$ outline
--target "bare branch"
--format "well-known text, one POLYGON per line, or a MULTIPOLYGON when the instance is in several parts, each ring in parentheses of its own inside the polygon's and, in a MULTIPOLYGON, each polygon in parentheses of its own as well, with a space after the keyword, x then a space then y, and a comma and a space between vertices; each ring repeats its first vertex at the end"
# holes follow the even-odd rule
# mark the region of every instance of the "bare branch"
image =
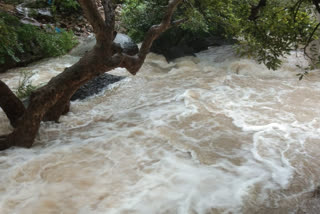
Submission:
POLYGON ((304 49, 304 53, 309 59, 314 60, 313 58, 309 56, 307 52, 307 48, 312 41, 312 39, 315 33, 320 26, 320 23, 318 23, 314 29, 313 30, 313 31, 309 37, 307 42, 306 45, 305 44, 303 51, 304 49))
POLYGON ((10 121, 11 124, 14 128, 17 124, 18 119, 22 117, 25 112, 25 108, 21 101, 20 100, 10 89, 4 82, 0 80, 0 106, 4 111, 10 121))

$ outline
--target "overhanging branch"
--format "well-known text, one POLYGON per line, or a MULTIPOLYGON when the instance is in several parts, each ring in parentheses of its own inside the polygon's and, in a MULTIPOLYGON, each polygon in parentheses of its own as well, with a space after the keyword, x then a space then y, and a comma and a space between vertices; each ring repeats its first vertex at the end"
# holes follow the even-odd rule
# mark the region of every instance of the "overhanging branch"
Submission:
POLYGON ((149 52, 154 40, 158 38, 161 34, 169 28, 175 25, 183 23, 185 19, 178 20, 172 22, 172 17, 174 12, 177 7, 182 1, 183 0, 169 0, 165 14, 160 24, 158 25, 153 25, 148 31, 142 44, 138 54, 133 56, 130 56, 125 54, 121 54, 119 53, 121 56, 121 60, 120 67, 123 67, 127 69, 131 74, 135 75, 141 67, 146 57, 146 56, 149 52))
POLYGON ((150 28, 146 35, 139 52, 137 56, 141 59, 145 59, 145 58, 151 47, 154 40, 160 36, 160 34, 167 30, 170 26, 172 17, 175 10, 178 5, 179 4, 183 1, 181 0, 170 0, 165 14, 163 18, 161 23, 159 25, 155 25, 150 28))

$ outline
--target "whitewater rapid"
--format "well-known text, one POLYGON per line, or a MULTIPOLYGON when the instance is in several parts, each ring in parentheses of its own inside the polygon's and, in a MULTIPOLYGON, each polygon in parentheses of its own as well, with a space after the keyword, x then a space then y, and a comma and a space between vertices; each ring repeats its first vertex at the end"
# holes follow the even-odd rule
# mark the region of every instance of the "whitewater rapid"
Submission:
MULTIPOLYGON (((117 69, 109 73, 128 76, 123 80, 114 84, 98 95, 85 100, 72 102, 71 111, 60 119, 60 123, 42 123, 36 142, 31 149, 15 148, 0 153, 0 214, 32 214, 36 213, 91 214, 189 214, 236 213, 317 213, 320 208, 320 196, 315 191, 320 184, 320 76, 316 70, 300 82, 296 74, 301 71, 296 65, 306 68, 307 62, 299 52, 285 59, 282 67, 276 71, 271 71, 252 60, 236 57, 232 46, 209 48, 193 57, 184 57, 168 64, 162 56, 150 54, 140 72, 135 76, 131 76, 123 69, 117 69)), ((44 61, 26 68, 16 69, 4 74, 0 74, 0 78, 14 88, 19 80, 18 70, 34 71, 33 84, 42 84, 77 61, 77 57, 65 56, 44 61)), ((0 112, 0 136, 12 130, 3 112, 0 112)))

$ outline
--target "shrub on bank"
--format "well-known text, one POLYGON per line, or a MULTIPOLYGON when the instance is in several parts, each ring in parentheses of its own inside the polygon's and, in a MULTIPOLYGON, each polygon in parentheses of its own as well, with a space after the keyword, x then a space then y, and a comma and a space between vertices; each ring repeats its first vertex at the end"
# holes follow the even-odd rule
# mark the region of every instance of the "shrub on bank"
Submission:
POLYGON ((66 53, 73 47, 78 43, 71 31, 65 31, 57 32, 49 27, 42 29, 38 27, 26 24, 21 23, 18 18, 15 17, 4 12, 0 12, 0 66, 2 67, 1 71, 8 66, 8 64, 18 63, 26 58, 32 58, 37 59, 41 58, 48 57, 58 56, 66 53))

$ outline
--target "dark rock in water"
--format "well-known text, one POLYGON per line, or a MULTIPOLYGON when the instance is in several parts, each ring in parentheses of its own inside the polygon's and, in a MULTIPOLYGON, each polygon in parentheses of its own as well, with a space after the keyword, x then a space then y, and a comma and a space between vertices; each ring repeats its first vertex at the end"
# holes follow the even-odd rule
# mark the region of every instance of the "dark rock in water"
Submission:
MULTIPOLYGON (((134 43, 132 39, 128 36, 124 34, 120 33, 117 33, 116 37, 114 40, 115 43, 119 44, 119 46, 123 49, 123 53, 125 53, 129 55, 133 55, 137 54, 139 50, 137 44, 134 43)), ((83 41, 75 48, 70 52, 70 55, 77 56, 82 56, 87 52, 91 50, 95 45, 96 44, 96 40, 94 36, 90 36, 83 41)))
POLYGON ((123 79, 125 77, 119 76, 117 76, 105 73, 97 77, 96 77, 85 84, 78 89, 75 94, 71 97, 71 101, 78 100, 82 100, 88 97, 96 94, 102 91, 109 85, 113 83, 117 82, 123 79))
POLYGON ((157 39, 151 49, 151 51, 155 53, 164 55, 168 62, 180 57, 187 56, 195 56, 195 54, 201 51, 206 50, 211 46, 219 46, 224 45, 235 44, 236 40, 225 39, 225 38, 218 36, 211 36, 207 35, 206 37, 199 37, 195 36, 191 37, 180 35, 182 37, 176 40, 179 42, 172 44, 166 37, 157 39))
MULTIPOLYGON (((105 73, 91 80, 84 85, 79 88, 73 96, 72 96, 70 100, 72 101, 77 100, 82 100, 86 98, 99 93, 102 91, 109 85, 119 81, 125 78, 125 77, 113 75, 105 73)), ((27 109, 28 106, 30 101, 30 97, 22 98, 22 102, 27 109)))
POLYGON ((120 45, 120 46, 123 50, 123 53, 130 55, 134 55, 138 53, 139 50, 137 44, 135 44, 133 40, 128 36, 124 34, 120 33, 117 33, 116 38, 115 36, 114 42, 120 45))
POLYGON ((186 56, 195 56, 195 52, 193 48, 185 45, 181 46, 176 46, 169 48, 165 54, 167 61, 170 61, 174 59, 186 56))

